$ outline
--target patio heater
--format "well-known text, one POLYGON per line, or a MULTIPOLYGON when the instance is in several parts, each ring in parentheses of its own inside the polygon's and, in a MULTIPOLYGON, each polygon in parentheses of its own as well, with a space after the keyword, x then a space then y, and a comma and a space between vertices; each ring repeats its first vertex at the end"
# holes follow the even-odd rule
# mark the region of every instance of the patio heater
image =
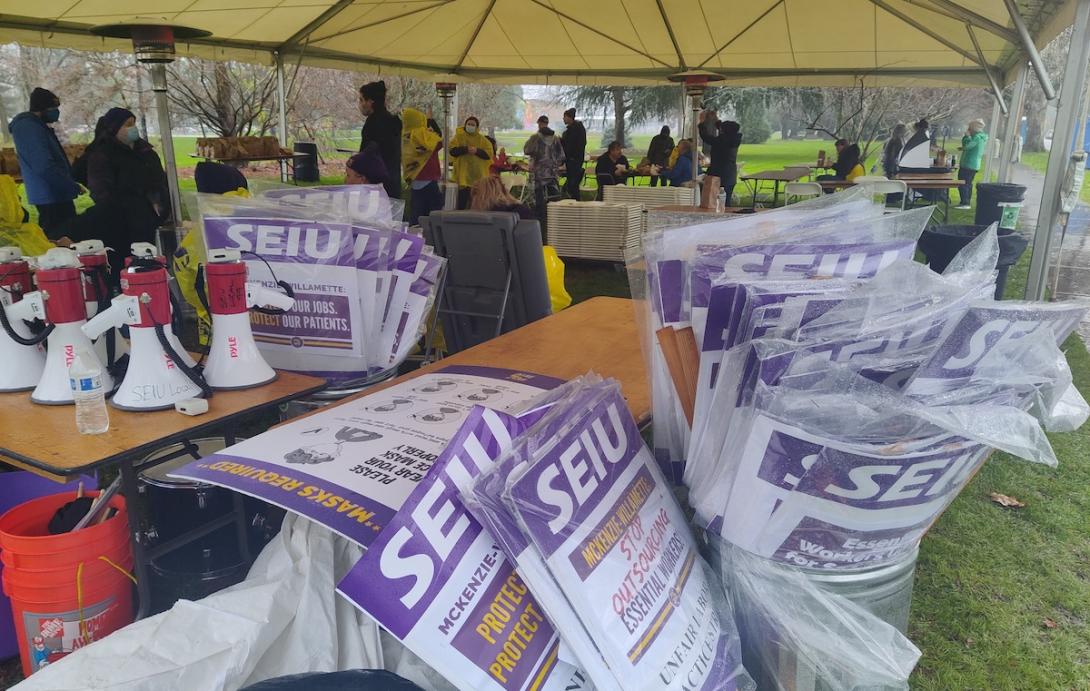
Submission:
POLYGON ((454 75, 440 75, 439 79, 444 80, 435 82, 436 91, 442 102, 443 114, 443 126, 442 131, 444 156, 443 157, 443 175, 444 209, 450 210, 457 208, 457 191, 451 194, 451 163, 450 156, 451 106, 457 91, 457 84, 453 81, 454 75))
POLYGON ((694 206, 700 206, 701 201, 700 188, 696 182, 699 169, 699 156, 701 148, 701 141, 699 133, 700 124, 698 119, 702 104, 703 96, 709 83, 724 80, 722 76, 712 72, 696 70, 691 70, 674 74, 669 77, 670 81, 684 84, 685 93, 690 99, 692 114, 691 136, 692 140, 692 175, 694 195, 694 206))
MULTIPOLYGON (((172 232, 169 241, 172 246, 177 240, 176 230, 181 226, 181 204, 167 93, 166 65, 175 60, 175 40, 187 40, 210 36, 211 32, 199 29, 162 23, 155 20, 139 18, 131 22, 96 26, 91 29, 92 34, 113 38, 127 38, 132 41, 136 61, 148 65, 152 80, 152 88, 155 95, 161 141, 162 155, 166 172, 170 199, 172 232)), ((160 247, 165 254, 172 253, 175 247, 160 247)))

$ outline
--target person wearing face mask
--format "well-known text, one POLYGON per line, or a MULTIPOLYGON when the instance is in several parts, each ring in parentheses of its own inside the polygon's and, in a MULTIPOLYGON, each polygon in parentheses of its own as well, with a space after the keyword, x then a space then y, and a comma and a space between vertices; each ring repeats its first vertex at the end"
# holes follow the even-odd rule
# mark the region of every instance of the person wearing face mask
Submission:
POLYGON ((547 201, 554 195, 559 196, 558 175, 559 169, 565 162, 565 152, 560 139, 549 126, 549 118, 543 114, 537 119, 538 131, 530 137, 524 146, 523 152, 532 159, 531 169, 535 196, 535 211, 539 219, 544 234, 546 227, 547 201))
POLYGON ((50 124, 58 122, 60 114, 60 99, 49 90, 39 87, 31 93, 29 110, 16 116, 9 125, 26 189, 28 201, 38 209, 39 224, 52 241, 63 235, 63 227, 77 216, 73 201, 81 192, 79 185, 74 180, 67 156, 50 124))
POLYGON ((361 131, 360 151, 373 150, 379 154, 386 166, 388 177, 384 186, 390 198, 401 199, 402 161, 402 120, 387 109, 387 97, 385 81, 378 81, 365 84, 359 88, 358 105, 359 112, 366 119, 361 131))
POLYGON ((166 177, 159 157, 152 146, 140 136, 134 113, 124 108, 114 107, 99 119, 96 141, 87 150, 87 185, 95 205, 95 215, 99 220, 98 226, 112 225, 111 238, 116 249, 127 248, 134 242, 154 242, 156 230, 167 213, 166 177))
POLYGON ((450 152, 453 157, 453 169, 454 179, 459 188, 458 209, 468 209, 470 198, 470 190, 476 182, 489 175, 489 169, 492 161, 494 149, 489 139, 479 132, 479 119, 471 115, 465 122, 464 126, 458 129, 450 144, 450 152))

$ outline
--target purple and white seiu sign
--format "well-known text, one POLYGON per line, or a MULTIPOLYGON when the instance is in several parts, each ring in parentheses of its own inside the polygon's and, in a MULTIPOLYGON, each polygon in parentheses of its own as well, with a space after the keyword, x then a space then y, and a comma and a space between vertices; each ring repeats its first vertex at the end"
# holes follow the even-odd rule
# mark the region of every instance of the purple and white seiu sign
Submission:
POLYGON ((820 437, 764 416, 756 416, 743 450, 736 476, 719 530, 727 540, 755 553, 797 565, 831 569, 855 569, 891 561, 914 548, 924 531, 956 496, 986 457, 986 447, 952 435, 901 442, 894 440, 882 447, 820 437))
POLYGON ((265 262, 244 253, 252 277, 269 277, 265 261, 276 271, 276 277, 288 282, 295 292, 296 304, 285 313, 261 318, 252 325, 255 339, 265 353, 273 357, 272 366, 306 370, 305 362, 295 360, 301 352, 342 357, 358 357, 362 354, 363 334, 360 315, 359 284, 356 272, 356 239, 350 225, 299 220, 238 217, 206 217, 203 222, 206 246, 209 250, 226 248, 259 255, 265 262))
POLYGON ((643 442, 618 390, 611 389, 588 409, 566 405, 568 426, 549 446, 533 453, 529 469, 509 484, 510 505, 547 566, 549 583, 554 582, 608 664, 610 673, 622 689, 735 689, 739 643, 728 619, 721 618, 706 572, 685 519, 655 461, 643 442))
POLYGON ((818 278, 839 278, 862 279, 871 277, 900 258, 912 258, 916 242, 905 240, 900 241, 844 244, 779 244, 721 248, 715 252, 698 257, 697 267, 719 268, 722 278, 742 280, 749 278, 760 278, 772 280, 788 280, 818 278))
POLYGON ((435 669, 439 670, 460 689, 522 690, 533 678, 541 681, 536 688, 559 691, 582 679, 577 669, 557 659, 559 636, 501 549, 462 503, 459 492, 490 467, 530 421, 478 407, 473 410, 421 483, 353 569, 339 582, 339 592, 374 618, 435 669))
POLYGON ((338 186, 321 186, 306 188, 285 188, 266 191, 259 196, 263 198, 277 200, 285 204, 311 206, 322 209, 324 213, 344 214, 346 220, 353 221, 377 220, 387 222, 391 221, 392 209, 390 200, 382 185, 340 185, 338 186))
POLYGON ((1088 305, 1084 303, 1025 304, 997 302, 969 307, 929 360, 923 364, 908 385, 907 392, 912 395, 926 395, 952 391, 973 379, 979 365, 997 348, 1043 329, 1050 329, 1057 345, 1061 344, 1076 327, 1086 314, 1088 305))

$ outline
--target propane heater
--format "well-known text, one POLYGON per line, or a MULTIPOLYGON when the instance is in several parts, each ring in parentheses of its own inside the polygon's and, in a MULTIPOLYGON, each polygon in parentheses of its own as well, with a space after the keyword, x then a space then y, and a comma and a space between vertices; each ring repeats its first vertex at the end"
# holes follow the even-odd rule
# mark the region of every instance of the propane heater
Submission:
POLYGON ((457 188, 452 185, 451 176, 450 132, 452 125, 450 118, 451 106, 457 91, 457 85, 453 80, 456 75, 438 75, 440 80, 435 83, 436 91, 442 102, 443 114, 443 126, 442 130, 444 155, 443 172, 444 209, 449 210, 455 209, 457 205, 457 188))
POLYGON ((174 153, 167 89, 166 65, 175 60, 175 40, 182 41, 210 36, 210 31, 188 27, 166 24, 162 18, 138 18, 127 22, 93 27, 90 31, 96 35, 113 38, 127 38, 132 40, 136 61, 148 65, 151 74, 161 138, 162 155, 166 171, 170 198, 172 234, 169 240, 170 246, 161 248, 164 254, 171 255, 175 249, 176 233, 181 223, 181 207, 178 177, 174 153))
POLYGON ((692 121, 692 176, 694 195, 694 206, 700 206, 701 201, 700 188, 696 181, 699 171, 699 162, 701 147, 698 118, 702 105, 703 96, 709 83, 724 80, 722 76, 712 72, 696 70, 690 70, 670 75, 669 80, 676 83, 683 83, 685 87, 685 93, 690 99, 693 116, 692 121))

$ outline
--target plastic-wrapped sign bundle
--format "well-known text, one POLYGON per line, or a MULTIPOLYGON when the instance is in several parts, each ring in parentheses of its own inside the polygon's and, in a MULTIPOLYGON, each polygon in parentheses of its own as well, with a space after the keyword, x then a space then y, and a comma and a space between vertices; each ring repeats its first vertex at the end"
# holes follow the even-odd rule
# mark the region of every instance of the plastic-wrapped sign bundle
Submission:
POLYGON ((909 573, 920 540, 995 448, 1045 465, 1057 462, 1044 430, 1069 432, 1085 422, 1090 409, 1075 387, 1059 346, 1088 311, 1086 303, 997 303, 993 297, 998 245, 994 226, 967 245, 940 276, 911 260, 911 245, 931 212, 927 209, 870 217, 850 195, 768 214, 756 219, 721 223, 716 241, 704 225, 671 227, 644 240, 644 255, 630 261, 635 286, 645 286, 656 419, 666 419, 667 459, 681 471, 698 526, 706 529, 726 586, 741 611, 743 649, 762 683, 784 688, 905 688, 917 653, 902 636, 864 611, 819 589, 821 579, 864 583, 878 573, 909 573), (680 355, 677 332, 692 327, 697 367, 680 355), (859 653, 842 664, 833 659, 841 649, 859 653), (687 421, 678 412, 688 402, 687 421))
MULTIPOLYGON (((827 339, 757 342, 726 353, 721 363, 724 371, 707 417, 701 421, 701 434, 690 459, 692 502, 700 520, 731 542, 761 556, 809 568, 853 570, 892 562, 913 551, 923 535, 984 461, 990 448, 999 448, 1034 461, 1055 463, 1051 448, 1029 410, 1048 423, 1057 404, 1066 398, 1084 411, 1057 346, 1085 314, 1085 304, 1041 305, 981 301, 989 287, 971 278, 983 274, 970 263, 965 275, 937 276, 918 264, 888 269, 897 280, 887 284, 884 275, 850 293, 844 301, 810 324, 809 334, 822 333, 827 339)), ((984 235, 980 246, 966 248, 970 254, 995 238, 984 235)))
POLYGON ((380 623, 462 691, 540 690, 555 691, 590 689, 586 675, 560 657, 561 638, 542 607, 496 541, 466 509, 459 494, 481 473, 491 469, 499 455, 542 413, 534 412, 519 418, 477 406, 423 479, 359 562, 339 584, 338 591, 380 623))
POLYGON ((286 280, 296 292, 296 307, 282 315, 253 315, 253 329, 260 348, 271 366, 327 377, 338 385, 398 366, 410 352, 427 326, 426 320, 437 293, 445 260, 434 256, 419 237, 409 234, 397 218, 402 202, 388 199, 380 186, 343 186, 331 188, 275 189, 251 199, 198 194, 207 248, 240 249, 249 265, 252 280, 286 280))
POLYGON ((645 447, 616 384, 588 378, 553 392, 559 399, 537 424, 516 440, 511 451, 498 465, 478 478, 466 500, 514 559, 520 572, 598 689, 749 689, 751 682, 741 666, 739 644, 730 609, 714 576, 697 552, 689 527, 652 455, 645 447))

